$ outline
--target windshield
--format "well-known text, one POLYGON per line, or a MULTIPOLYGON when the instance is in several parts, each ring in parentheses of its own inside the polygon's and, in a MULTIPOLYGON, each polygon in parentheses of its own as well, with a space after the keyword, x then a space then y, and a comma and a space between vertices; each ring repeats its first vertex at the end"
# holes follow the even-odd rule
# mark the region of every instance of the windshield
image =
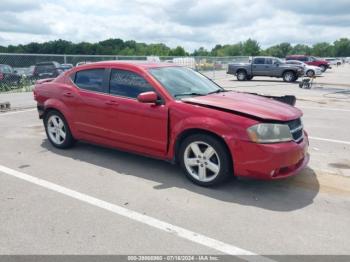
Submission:
POLYGON ((225 91, 213 82, 201 74, 191 69, 183 67, 163 67, 161 68, 154 68, 149 70, 152 76, 156 78, 167 90, 174 98, 180 98, 186 96, 206 95, 212 93, 221 92, 225 91))
POLYGON ((282 60, 278 58, 274 58, 274 62, 272 63, 277 64, 283 64, 286 63, 282 60))
POLYGON ((37 66, 36 71, 38 73, 51 73, 56 69, 54 65, 52 64, 48 65, 41 65, 37 66))

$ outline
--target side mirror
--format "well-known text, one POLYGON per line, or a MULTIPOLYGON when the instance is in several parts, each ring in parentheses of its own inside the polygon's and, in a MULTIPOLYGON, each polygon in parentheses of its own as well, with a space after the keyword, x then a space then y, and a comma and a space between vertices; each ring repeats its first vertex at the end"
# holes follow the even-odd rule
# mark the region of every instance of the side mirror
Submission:
POLYGON ((137 97, 137 100, 142 103, 150 103, 154 104, 157 103, 158 97, 158 96, 155 92, 151 91, 147 92, 140 93, 137 97))

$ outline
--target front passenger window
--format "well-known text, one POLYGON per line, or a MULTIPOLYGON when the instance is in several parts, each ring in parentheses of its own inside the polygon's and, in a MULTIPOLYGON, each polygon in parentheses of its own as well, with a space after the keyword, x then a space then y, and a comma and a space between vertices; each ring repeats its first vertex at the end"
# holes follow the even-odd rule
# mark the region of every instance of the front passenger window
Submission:
POLYGON ((112 69, 111 73, 110 84, 110 94, 115 95, 132 98, 136 98, 141 93, 150 91, 154 91, 153 87, 141 76, 133 72, 124 70, 120 70, 112 69))

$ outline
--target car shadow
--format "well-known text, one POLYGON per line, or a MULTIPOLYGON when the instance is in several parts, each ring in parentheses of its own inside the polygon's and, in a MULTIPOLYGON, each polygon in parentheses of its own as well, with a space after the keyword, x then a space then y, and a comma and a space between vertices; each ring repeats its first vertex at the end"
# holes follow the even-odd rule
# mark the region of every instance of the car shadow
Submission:
POLYGON ((312 169, 307 168, 297 176, 280 180, 268 181, 248 179, 233 179, 222 185, 212 188, 201 187, 194 184, 189 181, 178 166, 165 161, 150 158, 113 149, 106 148, 94 145, 78 142, 75 147, 68 150, 62 150, 54 148, 46 138, 41 145, 45 149, 59 155, 92 164, 96 166, 105 168, 123 175, 128 175, 154 181, 160 185, 153 186, 155 190, 162 190, 170 188, 180 188, 222 201, 241 205, 258 207, 264 209, 285 212, 300 209, 313 203, 313 200, 319 192, 320 186, 315 173, 312 169))

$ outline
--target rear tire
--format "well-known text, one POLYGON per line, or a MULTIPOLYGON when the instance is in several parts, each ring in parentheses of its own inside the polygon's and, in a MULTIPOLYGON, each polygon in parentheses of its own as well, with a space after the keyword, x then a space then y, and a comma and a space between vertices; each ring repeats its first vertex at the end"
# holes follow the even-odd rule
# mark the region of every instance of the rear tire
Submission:
POLYGON ((224 143, 217 138, 213 136, 205 134, 194 134, 184 139, 180 146, 178 153, 178 157, 180 164, 188 179, 190 179, 195 184, 206 187, 217 185, 226 181, 233 176, 232 167, 232 159, 224 143))
POLYGON ((319 66, 322 72, 325 72, 327 68, 325 65, 321 65, 319 66))
POLYGON ((44 122, 45 129, 48 139, 53 146, 57 148, 64 149, 69 148, 73 146, 76 140, 73 137, 67 122, 63 115, 59 112, 55 110, 51 110, 53 111, 50 111, 45 115, 44 122))
POLYGON ((247 80, 249 80, 249 81, 253 79, 253 76, 247 76, 247 80))
POLYGON ((239 81, 243 81, 247 80, 247 72, 244 70, 239 70, 237 73, 237 80, 239 81))
POLYGON ((296 74, 292 71, 286 71, 285 73, 284 71, 283 78, 284 82, 294 82, 298 79, 297 78, 296 74))

